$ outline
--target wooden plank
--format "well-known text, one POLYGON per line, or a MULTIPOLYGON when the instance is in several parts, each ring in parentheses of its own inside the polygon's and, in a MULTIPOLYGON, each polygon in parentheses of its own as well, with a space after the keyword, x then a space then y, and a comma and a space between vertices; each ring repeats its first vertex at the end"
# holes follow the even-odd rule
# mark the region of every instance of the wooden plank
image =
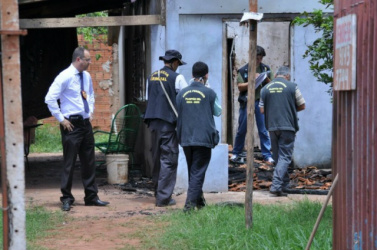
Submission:
MULTIPOLYGON (((245 205, 245 220, 246 228, 249 229, 252 227, 253 217, 253 180, 254 158, 254 138, 253 136, 254 132, 255 96, 255 77, 248 77, 248 87, 247 118, 247 127, 248 127, 246 136, 247 154, 247 170, 246 168, 247 175, 246 182, 245 205)), ((255 74, 256 70, 256 58, 257 54, 256 50, 257 40, 257 22, 254 20, 249 20, 249 57, 248 72, 250 72, 249 76, 255 74)), ((249 12, 256 12, 258 8, 258 0, 249 0, 249 12)))
POLYGON ((135 16, 125 16, 103 17, 91 17, 69 18, 54 18, 32 19, 20 19, 20 28, 26 29, 30 29, 37 28, 35 29, 46 28, 58 28, 81 27, 85 27, 108 26, 124 26, 147 25, 156 25, 161 24, 161 20, 160 15, 139 15, 135 16))
POLYGON ((162 26, 166 26, 166 0, 161 0, 161 15, 160 13, 161 19, 161 24, 162 26))
POLYGON ((221 102, 222 110, 221 121, 222 125, 221 134, 221 143, 227 143, 227 138, 228 124, 227 120, 228 116, 228 101, 226 97, 228 96, 228 88, 229 84, 228 79, 227 77, 229 73, 228 69, 227 44, 227 23, 223 21, 222 34, 222 56, 222 66, 224 70, 222 70, 221 78, 222 80, 221 88, 222 94, 222 104, 221 102))

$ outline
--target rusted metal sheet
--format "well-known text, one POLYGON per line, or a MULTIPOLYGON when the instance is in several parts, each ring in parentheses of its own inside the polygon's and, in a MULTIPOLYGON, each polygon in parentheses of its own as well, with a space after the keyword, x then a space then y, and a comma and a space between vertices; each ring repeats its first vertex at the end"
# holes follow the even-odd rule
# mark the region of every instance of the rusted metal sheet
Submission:
POLYGON ((0 104, 2 111, 2 123, 4 135, 1 139, 2 156, 3 172, 2 174, 6 176, 6 186, 3 182, 3 197, 7 196, 8 203, 3 208, 4 214, 8 221, 8 225, 5 224, 4 231, 4 242, 3 246, 4 250, 15 250, 26 249, 25 214, 24 189, 25 189, 24 174, 24 155, 22 117, 20 69, 19 35, 25 32, 19 30, 18 3, 16 0, 2 0, 0 3, 1 18, 0 23, 1 36, 2 68, 2 77, 1 81, 2 93, 2 103, 0 104))
POLYGON ((345 250, 350 249, 377 249, 377 159, 377 150, 376 146, 377 138, 377 32, 377 4, 375 0, 352 1, 348 0, 334 0, 334 15, 335 19, 334 28, 337 19, 348 15, 355 14, 357 19, 357 47, 356 60, 357 82, 355 90, 347 91, 334 91, 333 126, 333 163, 334 176, 339 173, 339 182, 333 197, 334 217, 333 249, 345 250))

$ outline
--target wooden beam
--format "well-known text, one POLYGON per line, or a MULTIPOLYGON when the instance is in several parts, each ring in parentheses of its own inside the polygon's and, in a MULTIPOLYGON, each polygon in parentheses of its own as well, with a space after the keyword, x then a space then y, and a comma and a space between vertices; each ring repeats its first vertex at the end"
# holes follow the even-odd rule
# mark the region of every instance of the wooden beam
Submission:
POLYGON ((69 18, 54 18, 32 19, 20 19, 20 28, 27 29, 54 28, 61 28, 84 27, 111 26, 124 26, 147 25, 157 25, 161 24, 161 19, 160 15, 139 15, 135 16, 124 16, 102 17, 91 17, 69 18))
POLYGON ((162 26, 166 26, 166 0, 161 0, 161 15, 160 13, 161 19, 161 24, 162 26))
MULTIPOLYGON (((249 59, 248 70, 249 74, 248 81, 248 90, 247 113, 247 133, 246 137, 247 153, 247 164, 246 171, 247 175, 246 182, 245 205, 245 216, 246 228, 249 229, 252 227, 253 217, 253 190, 254 156, 254 130, 255 98, 255 82, 256 64, 256 60, 257 52, 256 54, 257 36, 257 22, 254 20, 249 20, 249 59)), ((257 12, 258 0, 249 0, 249 12, 257 12)))

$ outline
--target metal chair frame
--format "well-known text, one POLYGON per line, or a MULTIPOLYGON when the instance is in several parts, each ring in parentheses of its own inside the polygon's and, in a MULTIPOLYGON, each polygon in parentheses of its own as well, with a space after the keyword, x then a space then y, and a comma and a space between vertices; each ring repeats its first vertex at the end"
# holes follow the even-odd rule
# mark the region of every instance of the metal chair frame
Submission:
POLYGON ((94 131, 94 134, 104 134, 108 135, 108 141, 99 142, 95 143, 95 147, 105 154, 129 154, 131 159, 131 164, 133 164, 134 156, 133 155, 141 120, 141 114, 139 108, 134 104, 127 104, 120 108, 117 112, 112 120, 111 131, 104 131, 100 130, 94 131))

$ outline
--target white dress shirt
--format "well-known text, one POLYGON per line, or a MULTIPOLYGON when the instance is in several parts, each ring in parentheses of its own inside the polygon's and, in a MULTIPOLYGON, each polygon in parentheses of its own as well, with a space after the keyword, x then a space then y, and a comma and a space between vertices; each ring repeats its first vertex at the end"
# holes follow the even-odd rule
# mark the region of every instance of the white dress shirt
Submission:
POLYGON ((47 104, 50 111, 53 116, 60 122, 64 121, 64 117, 69 118, 70 115, 81 115, 85 118, 90 118, 90 117, 94 111, 94 94, 92 80, 90 75, 87 71, 83 71, 83 86, 84 90, 87 94, 87 100, 89 108, 89 113, 86 114, 83 101, 81 94, 81 86, 79 72, 75 67, 71 64, 68 68, 63 71, 56 77, 54 81, 50 87, 48 92, 45 98, 45 103, 47 104), (60 98, 60 109, 57 102, 60 98))

